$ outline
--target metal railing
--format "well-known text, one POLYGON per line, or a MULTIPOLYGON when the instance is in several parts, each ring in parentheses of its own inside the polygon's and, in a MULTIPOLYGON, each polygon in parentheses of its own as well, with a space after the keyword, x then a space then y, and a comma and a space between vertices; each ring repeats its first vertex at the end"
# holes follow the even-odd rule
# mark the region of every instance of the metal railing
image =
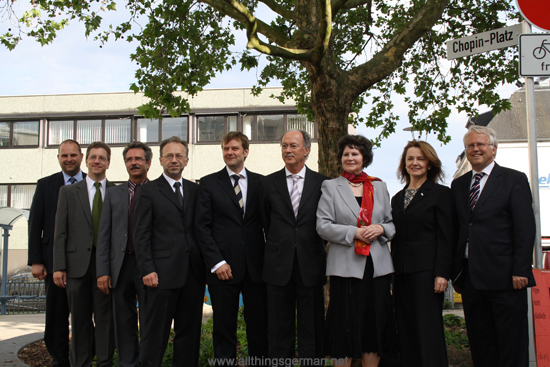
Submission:
POLYGON ((0 300, 6 304, 6 314, 20 314, 45 312, 46 305, 45 298, 45 286, 44 281, 32 278, 20 278, 14 277, 7 282, 6 292, 6 296, 0 296, 0 300))

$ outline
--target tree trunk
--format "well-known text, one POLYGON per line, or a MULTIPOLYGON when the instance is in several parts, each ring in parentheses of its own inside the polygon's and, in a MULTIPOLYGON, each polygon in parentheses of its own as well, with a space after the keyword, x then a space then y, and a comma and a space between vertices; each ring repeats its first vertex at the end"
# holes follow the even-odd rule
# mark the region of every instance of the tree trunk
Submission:
POLYGON ((337 157, 338 151, 338 142, 341 137, 347 134, 348 118, 351 108, 351 101, 346 92, 346 82, 335 78, 331 78, 326 73, 316 77, 310 77, 312 89, 311 94, 311 105, 315 114, 318 126, 319 146, 319 172, 329 177, 333 178, 341 175, 341 162, 339 162, 337 157))

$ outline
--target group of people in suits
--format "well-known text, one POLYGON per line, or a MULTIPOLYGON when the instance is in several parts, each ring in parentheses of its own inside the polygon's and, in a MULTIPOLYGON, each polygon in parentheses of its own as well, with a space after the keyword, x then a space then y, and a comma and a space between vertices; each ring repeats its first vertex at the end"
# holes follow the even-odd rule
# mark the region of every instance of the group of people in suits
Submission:
POLYGON ((236 365, 239 298, 242 293, 249 355, 246 365, 316 365, 328 355, 349 366, 354 358, 360 358, 364 367, 390 365, 438 367, 448 365, 442 316, 443 294, 450 278, 462 297, 473 359, 476 366, 528 366, 527 287, 534 285, 531 266, 535 227, 528 182, 524 174, 498 166, 494 161, 497 148, 496 134, 490 128, 473 126, 464 137, 467 157, 473 170, 453 181, 451 189, 440 184, 444 175, 435 150, 426 142, 413 140, 404 147, 397 174, 407 186, 390 199, 385 182, 363 171, 373 162, 372 142, 361 136, 347 135, 340 140, 337 157, 343 169, 342 176, 331 180, 305 166, 312 146, 308 132, 297 130, 287 131, 280 140, 284 169, 264 177, 244 168, 250 149, 248 137, 240 132, 230 132, 221 139, 224 169, 200 179, 200 186, 181 177, 189 158, 187 143, 174 136, 159 144, 163 175, 149 183, 147 176, 153 153, 145 143, 131 142, 122 153, 130 180, 116 187, 105 179, 110 162, 110 148, 102 142, 91 143, 86 150, 87 176, 79 170, 83 155, 76 140, 66 140, 59 147, 58 160, 63 171, 38 181, 29 221, 29 263, 35 277, 46 280, 47 296, 45 342, 56 366, 89 366, 95 354, 98 366, 111 366, 115 344, 120 366, 160 366, 173 327, 173 366, 198 366, 204 289, 208 283, 213 309, 213 347, 217 365, 236 365), (324 288, 330 276, 330 297, 326 318, 324 288), (70 312, 73 338, 68 349, 68 317, 70 312))

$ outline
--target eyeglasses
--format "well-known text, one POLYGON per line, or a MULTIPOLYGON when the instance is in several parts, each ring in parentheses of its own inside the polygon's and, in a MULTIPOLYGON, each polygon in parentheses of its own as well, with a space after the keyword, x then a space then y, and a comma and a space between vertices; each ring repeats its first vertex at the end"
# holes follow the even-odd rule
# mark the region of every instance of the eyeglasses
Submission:
POLYGON ((129 157, 125 159, 126 164, 127 163, 131 163, 129 162, 135 161, 139 163, 142 163, 146 161, 146 159, 142 157, 129 157))
POLYGON ((470 151, 475 149, 476 147, 480 149, 484 149, 487 145, 488 146, 493 144, 483 143, 475 143, 465 146, 466 150, 470 151))
POLYGON ((187 158, 180 154, 173 155, 175 154, 168 154, 161 157, 170 161, 174 159, 174 156, 178 161, 182 161, 186 159, 187 158))
POLYGON ((87 159, 91 161, 99 160, 101 162, 106 162, 107 160, 107 158, 103 156, 99 156, 91 155, 93 156, 89 156, 87 159))

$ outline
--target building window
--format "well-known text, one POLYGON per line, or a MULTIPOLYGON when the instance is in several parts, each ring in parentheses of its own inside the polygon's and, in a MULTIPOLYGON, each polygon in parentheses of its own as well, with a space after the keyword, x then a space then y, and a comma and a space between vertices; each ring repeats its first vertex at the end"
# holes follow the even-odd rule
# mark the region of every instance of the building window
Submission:
POLYGON ((58 120, 56 121, 49 121, 48 145, 58 145, 62 142, 68 139, 74 139, 74 134, 75 120, 58 120))
POLYGON ((198 124, 198 141, 202 142, 209 141, 221 141, 221 139, 225 133, 225 116, 197 116, 198 124))
POLYGON ((78 120, 77 123, 76 140, 82 145, 86 146, 93 142, 102 140, 102 120, 78 120))
POLYGON ((163 118, 161 122, 162 126, 162 140, 169 138, 173 136, 176 136, 185 141, 188 141, 188 116, 180 117, 173 118, 169 117, 163 118))
POLYGON ((315 123, 312 121, 308 121, 307 116, 305 115, 292 115, 288 114, 287 117, 287 130, 303 130, 309 133, 312 139, 316 138, 315 129, 315 123))
POLYGON ((17 146, 21 147, 26 146, 38 146, 39 134, 39 121, 18 121, 16 122, 0 122, 0 146, 8 147, 9 146, 17 146))
POLYGON ((0 185, 0 207, 10 207, 19 209, 24 210, 30 210, 31 205, 34 194, 36 188, 36 184, 19 184, 17 185, 0 185))
POLYGON ((7 207, 8 205, 8 185, 0 185, 0 207, 7 207))
POLYGON ((159 142, 159 120, 156 119, 154 120, 143 118, 137 118, 137 133, 136 140, 147 143, 155 142, 159 142))
POLYGON ((284 133, 284 115, 259 115, 257 118, 258 133, 257 134, 257 140, 263 141, 278 142, 282 137, 284 133))
POLYGON ((131 142, 132 138, 131 119, 105 119, 105 143, 110 144, 125 144, 131 142))

